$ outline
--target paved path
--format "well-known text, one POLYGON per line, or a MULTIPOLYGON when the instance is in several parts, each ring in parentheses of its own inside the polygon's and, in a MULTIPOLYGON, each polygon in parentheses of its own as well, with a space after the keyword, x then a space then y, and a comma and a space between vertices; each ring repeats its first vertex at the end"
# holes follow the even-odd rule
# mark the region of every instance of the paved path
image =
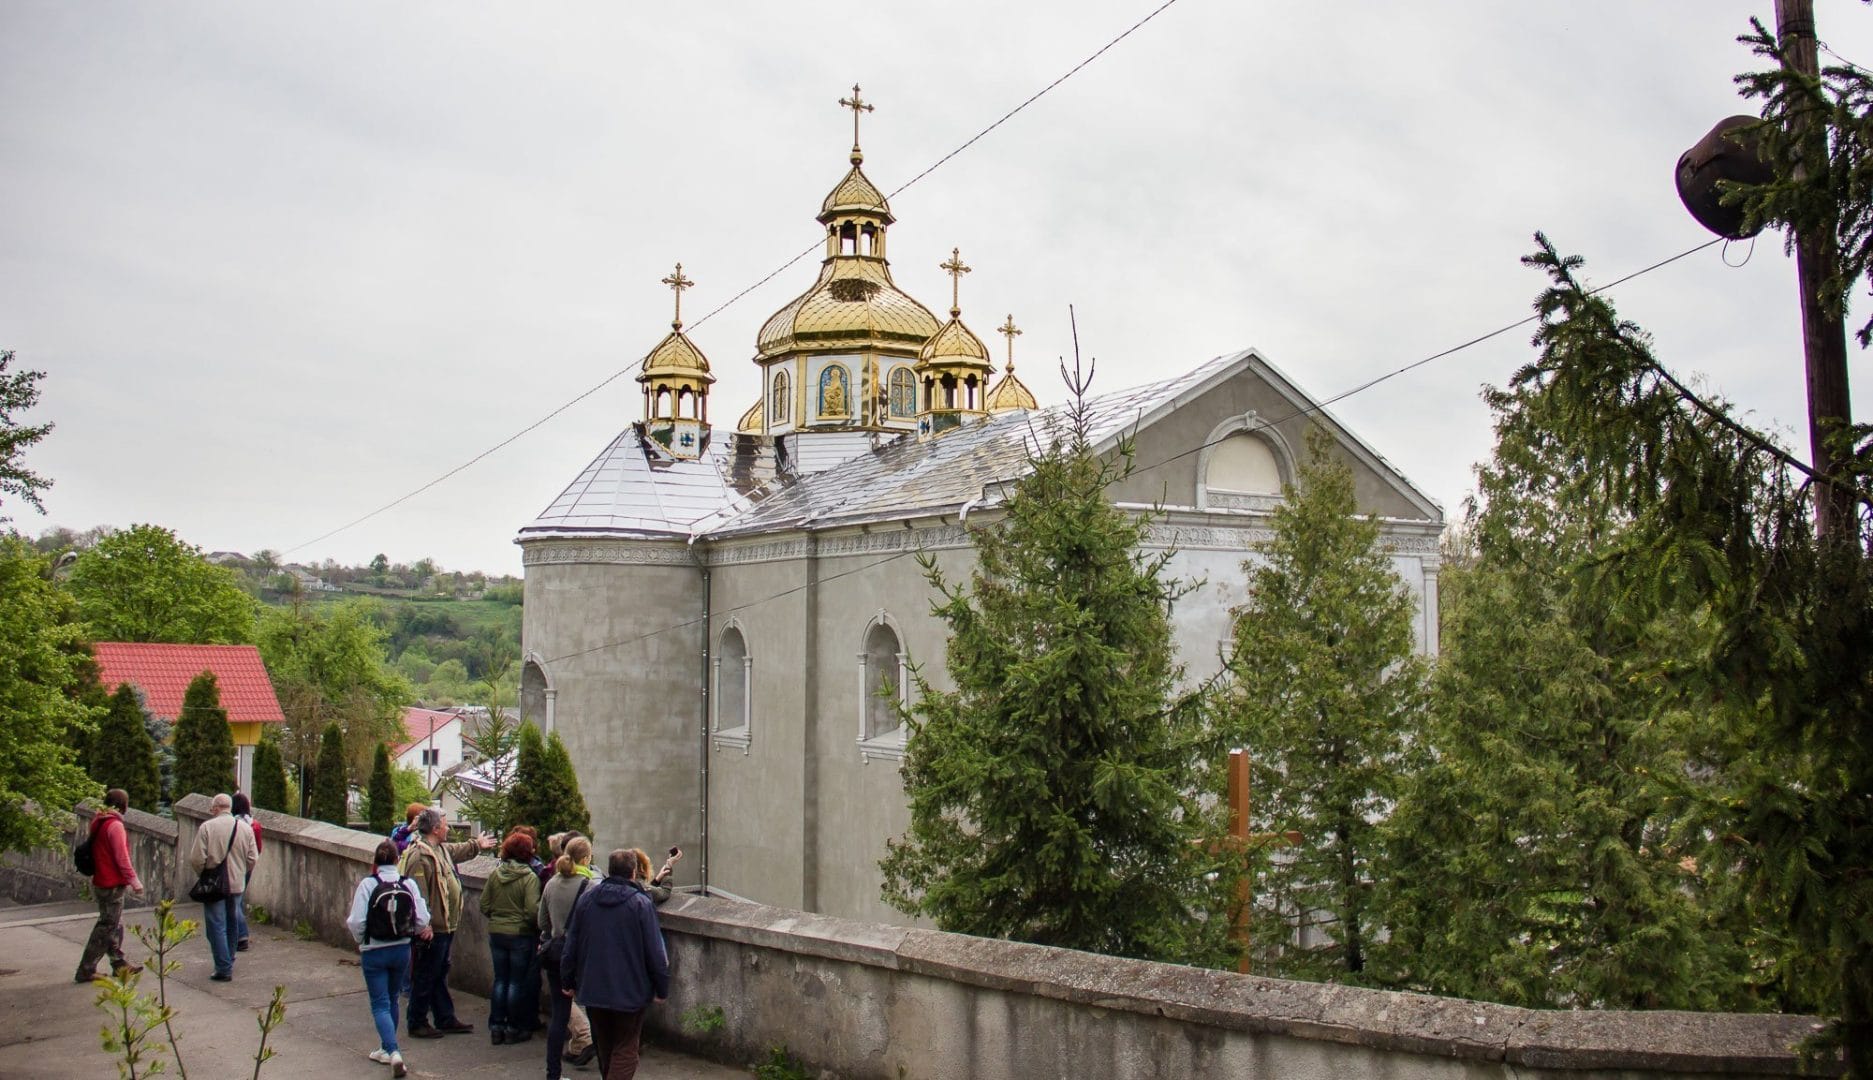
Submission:
MULTIPOLYGON (((303 942, 273 926, 251 926, 253 949, 238 956, 234 982, 213 983, 207 945, 197 937, 184 944, 179 955, 184 966, 168 984, 184 1060, 196 1080, 251 1077, 259 1032, 254 1017, 277 983, 288 986, 286 1019, 268 1043, 278 1051, 260 1075, 268 1080, 326 1080, 389 1077, 389 1070, 365 1057, 378 1044, 355 954, 316 942, 303 942)), ((31 906, 0 906, 0 1080, 96 1080, 117 1075, 112 1059, 100 1048, 99 1031, 106 1016, 95 1006, 96 990, 71 980, 96 912, 92 904, 63 902, 31 906)), ((403 1051, 412 1077, 544 1077, 544 1042, 541 1038, 515 1046, 492 1046, 485 1035, 486 1000, 457 992, 458 1013, 477 1025, 477 1033, 434 1040, 404 1040, 403 1051)), ((649 1080, 745 1080, 749 1072, 647 1046, 638 1075, 649 1080)), ((154 914, 147 908, 126 912, 127 923, 150 924, 154 914)), ((126 952, 135 960, 147 952, 126 927, 126 952)), ((596 1067, 566 1073, 569 1078, 598 1078, 596 1067)), ((198 916, 198 905, 183 904, 180 913, 198 916)), ((154 979, 146 972, 142 988, 154 991, 154 979)))

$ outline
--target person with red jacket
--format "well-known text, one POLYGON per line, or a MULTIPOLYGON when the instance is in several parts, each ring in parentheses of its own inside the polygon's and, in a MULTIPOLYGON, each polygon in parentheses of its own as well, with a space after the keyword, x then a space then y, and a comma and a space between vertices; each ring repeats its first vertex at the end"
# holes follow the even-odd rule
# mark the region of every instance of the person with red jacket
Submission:
POLYGON ((96 972, 97 962, 109 954, 113 975, 119 978, 143 970, 142 965, 128 961, 122 950, 123 933, 122 914, 127 891, 141 897, 144 889, 131 860, 123 815, 128 809, 128 793, 120 788, 111 788, 105 795, 104 805, 95 815, 89 825, 89 835, 95 868, 91 878, 92 889, 98 904, 99 915, 86 943, 74 981, 84 983, 103 977, 96 972))

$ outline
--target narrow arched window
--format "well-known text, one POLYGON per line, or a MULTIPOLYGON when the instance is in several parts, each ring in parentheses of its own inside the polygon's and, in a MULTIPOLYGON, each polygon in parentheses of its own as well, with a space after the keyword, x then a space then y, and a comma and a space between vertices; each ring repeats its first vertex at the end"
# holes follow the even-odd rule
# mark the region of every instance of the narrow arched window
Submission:
POLYGON ((713 707, 713 730, 726 741, 736 742, 745 748, 751 737, 751 680, 753 661, 740 628, 731 624, 722 634, 712 661, 714 686, 713 707))
POLYGON ((771 394, 770 418, 773 423, 784 423, 789 419, 790 381, 785 371, 779 371, 774 375, 771 394))
POLYGON ((868 629, 864 642, 864 651, 860 654, 862 698, 861 705, 861 740, 874 740, 899 734, 900 722, 899 706, 905 701, 905 657, 897 634, 889 624, 879 620, 868 629))

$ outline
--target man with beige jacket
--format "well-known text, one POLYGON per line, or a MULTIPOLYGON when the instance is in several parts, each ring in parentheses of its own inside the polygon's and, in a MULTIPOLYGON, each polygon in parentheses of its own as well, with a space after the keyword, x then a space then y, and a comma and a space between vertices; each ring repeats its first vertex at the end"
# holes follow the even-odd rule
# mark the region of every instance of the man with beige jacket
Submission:
POLYGON ((198 829, 188 862, 197 873, 225 862, 222 878, 229 893, 223 899, 204 904, 204 930, 210 946, 214 964, 213 981, 231 981, 236 951, 237 922, 234 909, 244 890, 247 877, 258 856, 258 848, 252 828, 231 813, 232 798, 224 793, 213 796, 210 817, 198 829))

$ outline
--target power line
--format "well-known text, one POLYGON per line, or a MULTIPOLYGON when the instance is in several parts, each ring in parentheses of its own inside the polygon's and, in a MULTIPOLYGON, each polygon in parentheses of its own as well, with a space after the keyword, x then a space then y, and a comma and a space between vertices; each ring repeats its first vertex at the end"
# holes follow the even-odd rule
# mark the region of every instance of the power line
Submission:
MULTIPOLYGON (((466 461, 411 491, 349 522, 312 539, 284 550, 281 554, 289 554, 327 539, 382 514, 439 485, 537 429, 580 402, 641 366, 642 358, 626 365, 532 423, 466 461)), ((923 179, 1073 76, 1177 2, 1165 0, 1160 5, 1057 78, 894 190, 889 197, 895 197, 923 179)), ((789 269, 821 246, 823 241, 817 237, 813 243, 691 324, 690 329, 698 329, 715 316, 789 269)))

